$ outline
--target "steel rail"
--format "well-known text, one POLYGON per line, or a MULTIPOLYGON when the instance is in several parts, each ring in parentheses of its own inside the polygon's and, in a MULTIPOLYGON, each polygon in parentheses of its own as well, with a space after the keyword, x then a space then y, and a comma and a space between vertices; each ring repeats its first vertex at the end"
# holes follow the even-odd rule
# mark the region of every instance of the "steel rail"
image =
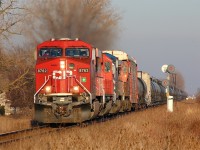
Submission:
MULTIPOLYGON (((0 146, 6 144, 19 141, 22 140, 29 139, 35 136, 44 135, 49 133, 56 132, 61 130, 68 129, 75 127, 81 127, 79 128, 86 127, 89 125, 92 125, 96 124, 113 120, 117 118, 121 118, 122 117, 139 111, 146 110, 145 108, 143 108, 133 111, 122 112, 120 113, 109 115, 100 117, 90 120, 84 122, 71 125, 67 124, 60 124, 60 126, 56 128, 48 128, 51 126, 47 125, 42 126, 26 129, 20 130, 4 133, 0 134, 0 146), (29 133, 30 134, 32 135, 24 135, 22 136, 23 133, 28 134, 28 133, 28 132, 40 130, 41 129, 48 129, 48 130, 41 133, 29 133), (6 137, 12 137, 11 139, 6 139, 6 137), (13 138, 12 136, 17 136, 13 138), (62 126, 63 125, 65 126, 62 126), (4 140, 5 139, 7 140, 4 140)), ((155 106, 153 107, 149 107, 149 109, 151 109, 155 107, 155 106)), ((155 105, 158 106, 160 105, 155 105)))
POLYGON ((73 127, 77 127, 79 125, 77 124, 73 124, 75 125, 61 126, 57 128, 52 128, 48 125, 36 127, 27 129, 14 131, 0 134, 0 146, 14 142, 16 142, 22 140, 29 139, 35 136, 43 135, 48 134, 50 133, 59 131, 65 129, 69 129, 73 127), (38 133, 37 131, 42 129, 46 129, 48 130, 38 133), (35 131, 37 133, 32 133, 35 131))
POLYGON ((20 139, 24 139, 32 137, 30 136, 26 136, 24 135, 23 137, 19 137, 23 135, 21 134, 25 134, 31 132, 36 131, 49 127, 48 125, 43 125, 45 126, 42 126, 31 128, 20 130, 13 131, 9 132, 3 133, 0 134, 0 145, 2 145, 8 143, 9 143, 20 140, 20 139))

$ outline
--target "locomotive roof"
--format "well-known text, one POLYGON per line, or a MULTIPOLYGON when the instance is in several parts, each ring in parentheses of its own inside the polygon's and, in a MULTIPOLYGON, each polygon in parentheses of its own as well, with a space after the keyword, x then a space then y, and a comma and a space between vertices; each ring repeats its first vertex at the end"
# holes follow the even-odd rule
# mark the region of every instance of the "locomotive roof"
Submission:
POLYGON ((111 59, 114 61, 116 61, 118 58, 113 55, 109 54, 111 53, 103 52, 105 54, 111 59))
POLYGON ((57 46, 55 47, 59 46, 62 47, 73 46, 71 47, 76 46, 80 47, 82 46, 86 46, 90 47, 93 45, 90 45, 90 44, 78 39, 60 38, 62 39, 51 39, 47 41, 43 42, 39 44, 38 43, 38 47, 47 46, 57 46), (76 43, 78 45, 73 45, 76 43))
POLYGON ((119 50, 105 50, 102 52, 107 53, 108 53, 115 56, 116 57, 120 60, 130 60, 136 63, 136 60, 128 55, 128 54, 123 51, 119 50))

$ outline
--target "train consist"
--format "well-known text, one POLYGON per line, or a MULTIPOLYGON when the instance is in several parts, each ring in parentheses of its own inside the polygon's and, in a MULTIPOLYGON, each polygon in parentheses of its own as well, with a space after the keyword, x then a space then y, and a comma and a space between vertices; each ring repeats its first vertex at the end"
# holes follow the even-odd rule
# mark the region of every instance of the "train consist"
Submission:
MULTIPOLYGON (((138 72, 136 60, 125 53, 126 52, 115 50, 104 50, 102 51, 81 40, 77 39, 73 40, 65 38, 60 39, 52 39, 38 45, 37 49, 36 76, 36 92, 34 96, 35 114, 34 120, 44 123, 77 123, 96 118, 96 117, 103 116, 110 114, 115 114, 119 112, 131 111, 143 107, 160 104, 166 102, 165 88, 162 86, 161 81, 152 78, 148 73, 142 72, 138 72)), ((187 95, 185 92, 173 87, 170 87, 170 95, 173 95, 177 99, 184 99, 187 95)))

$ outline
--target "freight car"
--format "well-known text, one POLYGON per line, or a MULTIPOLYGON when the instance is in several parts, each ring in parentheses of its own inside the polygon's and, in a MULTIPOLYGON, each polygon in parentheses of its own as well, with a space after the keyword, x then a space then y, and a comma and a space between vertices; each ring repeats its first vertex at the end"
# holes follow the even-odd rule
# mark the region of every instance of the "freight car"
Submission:
MULTIPOLYGON (((166 92, 166 88, 162 85, 162 81, 152 77, 147 73, 146 72, 138 71, 138 97, 141 105, 141 101, 143 105, 145 99, 145 104, 148 106, 163 104, 167 102, 166 92)), ((169 94, 174 97, 175 100, 181 100, 186 99, 187 95, 188 94, 184 91, 177 88, 173 86, 169 86, 169 94)))
MULTIPOLYGON (((146 93, 144 96, 144 94, 138 98, 141 100, 145 99, 146 101, 147 106, 155 105, 160 104, 166 103, 167 97, 166 99, 165 87, 163 86, 161 81, 157 79, 151 77, 148 73, 139 71, 141 72, 138 72, 138 82, 141 82, 137 85, 141 85, 139 86, 138 87, 139 91, 143 91, 141 92, 146 93), (145 87, 147 88, 142 88, 145 87)), ((140 94, 139 92, 138 94, 140 94)))
MULTIPOLYGON (((139 107, 144 107, 159 103, 163 103, 166 99, 164 91, 164 88, 158 80, 151 78, 148 73, 141 73, 138 79, 137 66, 135 59, 126 54, 125 52, 117 50, 107 50, 101 51, 87 43, 78 39, 73 40, 66 38, 61 39, 53 39, 43 42, 37 46, 37 58, 35 70, 36 72, 36 92, 34 96, 35 116, 34 120, 38 122, 47 123, 76 123, 81 122, 95 118, 99 116, 104 116, 108 114, 114 114, 120 112, 130 111, 138 108, 139 107)), ((177 89, 178 92, 177 97, 182 97, 183 92, 177 89)))

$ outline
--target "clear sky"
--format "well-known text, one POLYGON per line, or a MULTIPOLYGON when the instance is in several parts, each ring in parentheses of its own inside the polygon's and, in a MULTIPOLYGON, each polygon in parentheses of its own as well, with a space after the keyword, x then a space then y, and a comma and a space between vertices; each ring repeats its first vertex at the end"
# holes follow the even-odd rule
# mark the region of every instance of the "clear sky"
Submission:
POLYGON ((200 0, 112 0, 112 4, 120 13, 122 17, 121 24, 122 31, 116 44, 113 48, 116 49, 122 49, 132 56, 136 58, 140 70, 148 72, 153 76, 160 78, 164 78, 165 74, 161 72, 161 66, 165 64, 173 64, 179 71, 183 76, 185 80, 185 84, 186 90, 189 94, 194 94, 200 86, 200 15, 200 0))

